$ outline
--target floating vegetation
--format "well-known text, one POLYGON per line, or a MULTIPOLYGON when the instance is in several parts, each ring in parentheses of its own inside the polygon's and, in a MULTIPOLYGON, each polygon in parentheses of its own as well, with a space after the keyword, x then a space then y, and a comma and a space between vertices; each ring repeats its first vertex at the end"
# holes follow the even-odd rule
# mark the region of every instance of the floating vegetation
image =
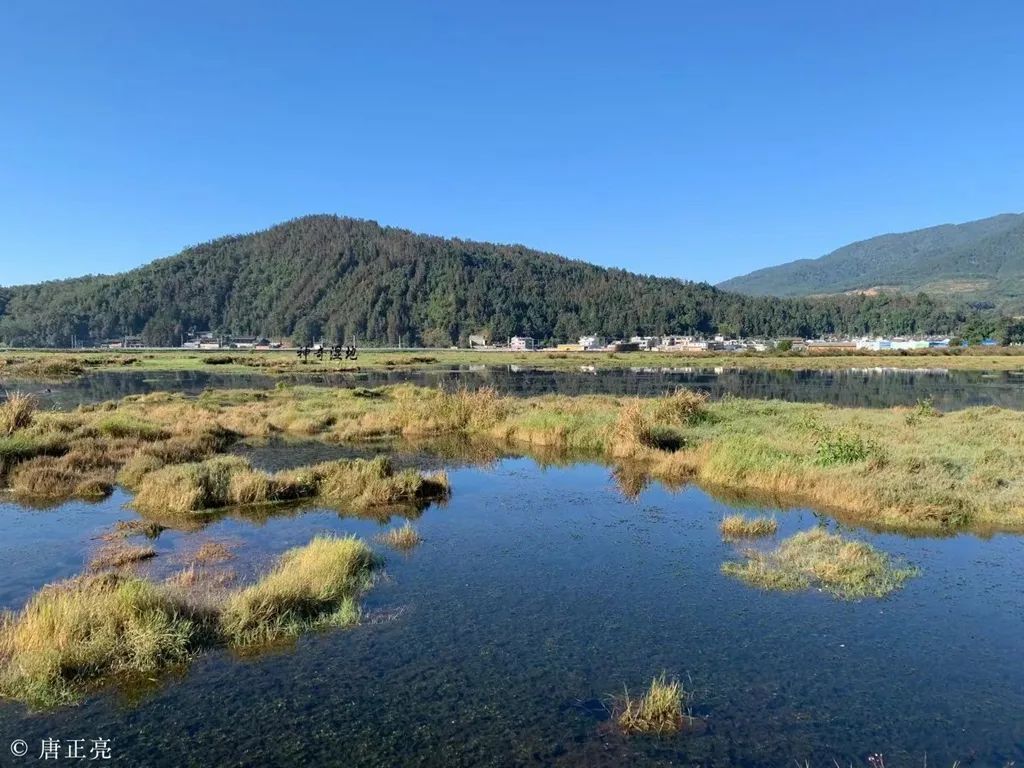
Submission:
POLYGON ((112 570, 135 564, 154 557, 158 554, 152 546, 133 546, 118 542, 109 544, 99 550, 91 560, 88 567, 90 571, 112 570))
POLYGON ((776 518, 765 516, 753 518, 748 518, 740 514, 726 516, 720 524, 719 529, 724 539, 731 540, 772 536, 777 532, 778 524, 776 518))
POLYGON ((616 700, 613 715, 615 722, 625 734, 653 734, 664 735, 678 732, 684 726, 684 704, 687 697, 679 680, 674 678, 669 681, 664 674, 653 679, 647 691, 641 696, 635 698, 629 695, 628 690, 616 700))
POLYGON ((372 573, 378 562, 369 547, 356 537, 319 537, 282 555, 273 569, 255 583, 241 589, 215 589, 200 599, 190 589, 205 582, 202 574, 193 567, 161 585, 133 575, 110 573, 84 576, 42 588, 19 613, 6 613, 0 623, 0 694, 41 707, 73 702, 93 686, 119 675, 151 675, 188 659, 196 651, 220 645, 244 646, 291 637, 313 628, 351 625, 359 620, 358 596, 370 585, 372 573))
POLYGON ((400 527, 391 529, 384 533, 380 534, 376 537, 377 541, 399 551, 410 551, 422 543, 422 537, 412 524, 408 522, 400 527))
POLYGON ((849 540, 820 528, 798 533, 782 542, 776 549, 766 552, 753 549, 745 551, 745 561, 723 563, 722 571, 747 583, 768 590, 791 591, 819 588, 839 598, 852 600, 870 597, 883 597, 900 588, 904 582, 918 573, 914 567, 900 567, 886 554, 863 542, 849 540))

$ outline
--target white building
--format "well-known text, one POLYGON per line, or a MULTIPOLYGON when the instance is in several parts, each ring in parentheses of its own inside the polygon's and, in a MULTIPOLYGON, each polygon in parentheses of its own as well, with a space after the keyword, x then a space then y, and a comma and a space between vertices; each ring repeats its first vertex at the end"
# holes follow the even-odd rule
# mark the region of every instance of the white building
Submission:
POLYGON ((605 348, 607 344, 606 340, 602 337, 598 336, 581 336, 578 342, 579 346, 585 351, 605 348))
POLYGON ((532 350, 536 348, 535 340, 531 337, 521 337, 517 336, 511 338, 509 344, 510 350, 521 351, 532 350))

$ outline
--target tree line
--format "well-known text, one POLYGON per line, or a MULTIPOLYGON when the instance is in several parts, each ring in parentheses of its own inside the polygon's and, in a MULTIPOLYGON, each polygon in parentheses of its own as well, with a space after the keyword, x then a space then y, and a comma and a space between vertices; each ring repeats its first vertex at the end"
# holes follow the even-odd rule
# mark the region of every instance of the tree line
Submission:
POLYGON ((726 293, 709 285, 607 269, 514 245, 499 245, 421 235, 363 220, 321 215, 300 218, 258 233, 221 238, 126 273, 0 288, 0 343, 12 346, 65 346, 139 334, 148 345, 177 345, 191 329, 289 339, 299 344, 317 340, 441 346, 464 343, 470 334, 483 333, 497 339, 523 334, 544 341, 565 341, 590 333, 611 337, 696 333, 772 337, 883 334, 887 335, 981 333, 992 335, 1009 326, 990 310, 939 302, 926 295, 856 295, 817 299, 778 299, 726 293))

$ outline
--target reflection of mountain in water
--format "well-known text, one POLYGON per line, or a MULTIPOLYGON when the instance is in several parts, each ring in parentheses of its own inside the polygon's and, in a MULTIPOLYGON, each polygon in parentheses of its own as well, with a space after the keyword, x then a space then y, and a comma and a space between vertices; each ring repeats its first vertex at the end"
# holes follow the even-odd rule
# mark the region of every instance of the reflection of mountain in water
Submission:
MULTIPOLYGON (((439 370, 343 373, 331 372, 285 377, 290 382, 327 386, 376 386, 405 383, 444 388, 490 386, 501 392, 521 396, 557 393, 568 395, 596 394, 656 396, 680 387, 700 388, 716 399, 727 394, 739 397, 827 403, 843 406, 880 407, 915 404, 918 399, 931 398, 936 407, 946 411, 985 404, 1024 410, 1024 375, 1014 372, 877 369, 857 369, 840 371, 670 368, 554 371, 502 366, 496 367, 473 366, 439 370)), ((61 408, 154 391, 175 391, 194 395, 207 388, 271 388, 283 378, 256 374, 232 374, 197 372, 158 373, 96 372, 62 384, 8 381, 7 389, 34 392, 47 404, 61 408)))

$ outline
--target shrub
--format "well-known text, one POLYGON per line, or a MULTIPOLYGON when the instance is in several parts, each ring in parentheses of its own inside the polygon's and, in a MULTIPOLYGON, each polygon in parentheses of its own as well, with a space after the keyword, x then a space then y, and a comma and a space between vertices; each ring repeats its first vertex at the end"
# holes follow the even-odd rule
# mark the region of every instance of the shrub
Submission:
POLYGON ((859 435, 842 430, 826 430, 819 435, 817 446, 817 464, 824 466, 853 463, 866 460, 878 451, 878 447, 872 442, 865 439, 859 435))

